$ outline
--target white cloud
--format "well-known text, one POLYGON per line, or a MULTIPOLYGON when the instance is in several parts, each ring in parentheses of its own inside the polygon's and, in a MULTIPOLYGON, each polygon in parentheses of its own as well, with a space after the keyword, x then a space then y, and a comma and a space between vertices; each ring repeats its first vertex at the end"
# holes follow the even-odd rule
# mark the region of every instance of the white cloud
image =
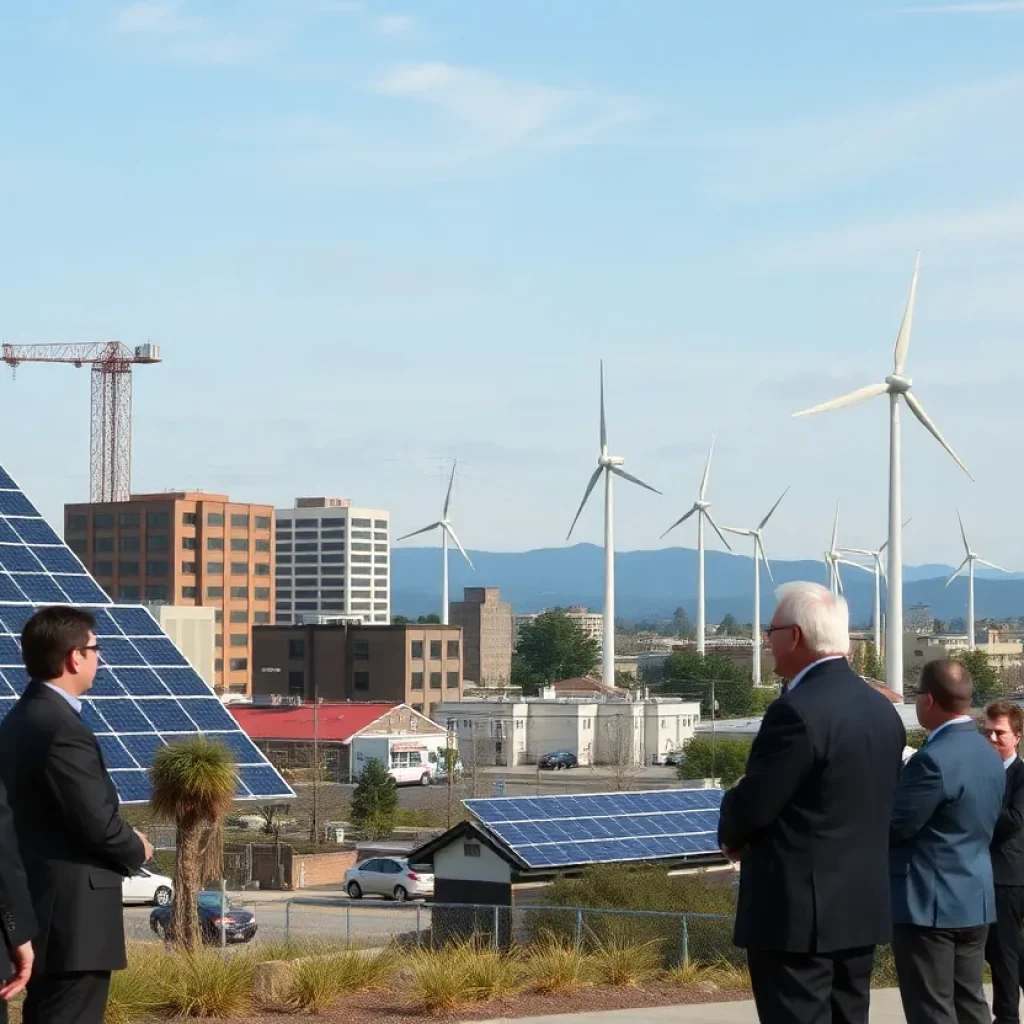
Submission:
POLYGON ((372 18, 369 23, 371 29, 380 35, 393 36, 403 35, 411 32, 417 27, 417 21, 412 15, 392 14, 379 16, 372 18))

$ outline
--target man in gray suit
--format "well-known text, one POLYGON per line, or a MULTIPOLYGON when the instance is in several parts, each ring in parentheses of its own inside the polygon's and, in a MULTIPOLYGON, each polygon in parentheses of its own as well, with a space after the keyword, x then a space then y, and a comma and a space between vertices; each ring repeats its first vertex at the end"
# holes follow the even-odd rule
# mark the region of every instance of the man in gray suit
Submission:
POLYGON ((890 867, 894 927, 893 950, 907 1024, 990 1024, 991 1019, 981 983, 988 926, 996 920, 992 866, 989 848, 1002 805, 1006 782, 1002 761, 982 736, 970 714, 973 690, 969 672, 957 662, 941 660, 928 663, 922 672, 916 698, 917 718, 929 734, 926 744, 906 764, 896 791, 891 822, 890 867))

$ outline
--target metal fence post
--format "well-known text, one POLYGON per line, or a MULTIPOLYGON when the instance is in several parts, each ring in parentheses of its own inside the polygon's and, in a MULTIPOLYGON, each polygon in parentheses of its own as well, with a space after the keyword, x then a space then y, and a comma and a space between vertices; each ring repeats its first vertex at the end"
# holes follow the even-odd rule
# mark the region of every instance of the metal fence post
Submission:
POLYGON ((577 951, 582 948, 583 932, 583 909, 577 909, 576 918, 576 937, 575 935, 577 951))
POLYGON ((499 938, 500 926, 500 906, 496 905, 494 907, 494 937, 493 942, 495 951, 499 949, 500 937, 499 938))
POLYGON ((285 942, 290 943, 290 921, 292 904, 292 900, 290 899, 286 901, 285 908, 285 942))
POLYGON ((227 905, 226 880, 222 878, 220 889, 220 922, 219 926, 220 932, 220 943, 222 950, 226 947, 226 923, 227 905))
POLYGON ((421 906, 417 903, 416 910, 416 943, 418 948, 421 944, 421 937, 422 933, 421 926, 421 906))
POLYGON ((346 905, 346 946, 351 948, 351 905, 350 903, 346 905))
POLYGON ((688 952, 688 922, 687 917, 684 913, 681 917, 681 929, 680 966, 686 967, 689 959, 688 952))

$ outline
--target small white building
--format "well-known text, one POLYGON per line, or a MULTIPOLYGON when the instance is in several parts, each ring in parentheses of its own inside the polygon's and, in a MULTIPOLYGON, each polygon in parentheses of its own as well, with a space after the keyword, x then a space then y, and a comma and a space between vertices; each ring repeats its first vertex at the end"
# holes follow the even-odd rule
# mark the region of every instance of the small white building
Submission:
POLYGON ((433 720, 455 734, 464 764, 516 766, 534 764, 545 754, 564 750, 575 754, 582 765, 658 763, 692 737, 700 719, 700 705, 674 696, 628 701, 547 697, 469 700, 438 703, 432 710, 433 720))

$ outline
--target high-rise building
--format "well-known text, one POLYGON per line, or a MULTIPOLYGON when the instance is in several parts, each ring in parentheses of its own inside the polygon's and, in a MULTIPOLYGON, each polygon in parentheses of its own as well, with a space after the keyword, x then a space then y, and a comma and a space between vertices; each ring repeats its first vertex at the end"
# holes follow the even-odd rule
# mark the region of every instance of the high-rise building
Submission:
MULTIPOLYGON (((596 641, 603 648, 604 629, 603 614, 591 612, 586 606, 572 606, 562 611, 566 616, 578 624, 587 637, 596 641)), ((518 636, 523 626, 534 621, 540 613, 526 613, 514 615, 515 642, 518 643, 518 636)))
POLYGON ((465 678, 483 687, 508 685, 511 677, 511 663, 513 640, 513 617, 511 603, 501 602, 499 588, 465 588, 462 602, 450 602, 449 622, 463 629, 463 661, 465 678))
POLYGON ((390 514, 387 510, 356 508, 345 498, 310 497, 296 499, 294 508, 277 510, 276 517, 275 577, 276 581, 276 623, 289 624, 341 621, 386 624, 390 622, 391 599, 390 572, 390 514))
POLYGON ((69 504, 65 506, 65 539, 113 600, 120 602, 214 607, 216 623, 213 683, 219 691, 250 693, 251 626, 274 623, 273 506, 233 502, 226 496, 195 491, 133 495, 125 502, 69 504))

